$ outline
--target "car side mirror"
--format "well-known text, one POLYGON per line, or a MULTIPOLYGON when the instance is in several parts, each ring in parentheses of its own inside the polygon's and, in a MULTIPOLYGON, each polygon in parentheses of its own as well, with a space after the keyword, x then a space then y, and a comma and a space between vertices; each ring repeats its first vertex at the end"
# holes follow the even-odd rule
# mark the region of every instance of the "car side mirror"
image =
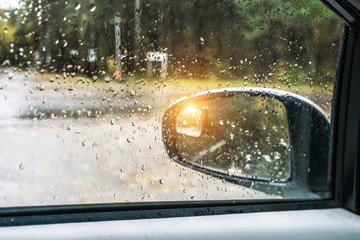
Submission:
POLYGON ((329 156, 330 122, 327 116, 316 104, 305 98, 295 94, 275 89, 253 88, 230 88, 202 92, 190 97, 182 98, 170 106, 165 113, 162 120, 162 131, 164 144, 171 159, 183 165, 204 173, 272 194, 292 198, 315 197, 326 197, 329 193, 329 156))

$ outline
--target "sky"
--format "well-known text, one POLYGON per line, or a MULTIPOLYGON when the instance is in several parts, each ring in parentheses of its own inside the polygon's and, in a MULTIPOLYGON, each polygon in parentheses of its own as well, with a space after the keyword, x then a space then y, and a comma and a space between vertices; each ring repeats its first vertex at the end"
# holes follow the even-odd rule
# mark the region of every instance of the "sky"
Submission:
POLYGON ((19 7, 19 0, 0 0, 0 8, 5 9, 13 9, 17 7, 19 7))

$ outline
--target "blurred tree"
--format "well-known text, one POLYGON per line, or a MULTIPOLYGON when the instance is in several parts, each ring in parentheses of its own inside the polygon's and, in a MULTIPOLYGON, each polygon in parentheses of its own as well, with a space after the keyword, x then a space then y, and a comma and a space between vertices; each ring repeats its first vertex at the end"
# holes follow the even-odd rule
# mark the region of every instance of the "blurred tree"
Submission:
POLYGON ((120 12, 121 20, 121 50, 123 54, 122 69, 125 75, 144 73, 145 63, 145 54, 149 51, 163 51, 169 54, 169 74, 178 77, 208 78, 212 76, 219 78, 242 78, 249 75, 255 81, 272 75, 292 74, 297 77, 311 78, 321 82, 334 75, 336 60, 328 58, 332 52, 335 59, 338 47, 339 31, 332 30, 341 26, 339 19, 319 1, 273 0, 180 0, 176 1, 162 0, 138 0, 134 1, 116 0, 90 0, 66 1, 44 0, 21 0, 23 6, 19 9, 8 11, 1 10, 0 50, 2 59, 11 59, 12 62, 30 65, 39 69, 46 69, 56 72, 85 72, 91 75, 102 75, 107 72, 112 74, 115 50, 114 15, 120 12), (87 63, 89 49, 94 49, 97 57, 96 68, 87 63), (12 41, 16 46, 12 52, 9 46, 12 41), (23 56, 18 52, 21 47, 23 56), (8 33, 3 32, 6 27, 8 33))

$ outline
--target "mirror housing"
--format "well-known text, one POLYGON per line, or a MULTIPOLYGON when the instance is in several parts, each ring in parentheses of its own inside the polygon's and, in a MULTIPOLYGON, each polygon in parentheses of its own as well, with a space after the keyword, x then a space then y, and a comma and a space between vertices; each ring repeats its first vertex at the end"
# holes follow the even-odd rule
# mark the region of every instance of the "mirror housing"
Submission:
POLYGON ((170 158, 176 162, 201 172, 265 192, 271 194, 294 198, 313 197, 327 197, 329 193, 330 170, 329 157, 330 131, 330 121, 321 108, 311 101, 297 94, 275 89, 259 88, 253 88, 230 88, 207 91, 202 92, 190 97, 181 98, 170 106, 165 113, 162 120, 162 131, 163 141, 170 158), (197 138, 212 128, 205 125, 210 123, 207 122, 208 110, 200 105, 188 110, 184 110, 184 106, 189 105, 189 103, 207 99, 223 98, 240 94, 250 96, 255 96, 275 99, 281 102, 285 107, 289 133, 290 142, 289 146, 290 168, 290 177, 284 181, 280 181, 275 179, 266 179, 258 177, 232 174, 207 165, 196 164, 188 159, 183 158, 177 143, 177 134, 183 134, 197 138), (187 125, 188 129, 177 130, 179 126, 178 119, 190 113, 192 117, 196 119, 194 126, 187 125))

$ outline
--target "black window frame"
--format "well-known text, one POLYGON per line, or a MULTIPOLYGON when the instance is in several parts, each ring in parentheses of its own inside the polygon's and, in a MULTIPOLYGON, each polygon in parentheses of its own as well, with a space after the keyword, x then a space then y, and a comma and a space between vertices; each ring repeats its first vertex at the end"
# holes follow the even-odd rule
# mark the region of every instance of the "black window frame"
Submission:
POLYGON ((360 121, 360 33, 359 29, 360 25, 360 9, 358 9, 345 0, 331 1, 333 0, 327 0, 323 2, 338 15, 342 18, 345 24, 340 55, 338 63, 336 80, 334 90, 332 117, 332 167, 332 178, 333 200, 337 207, 341 207, 357 214, 360 214, 360 121))
POLYGON ((233 200, 211 201, 181 201, 136 203, 102 204, 20 207, 14 207, 0 208, 0 226, 11 226, 41 224, 49 224, 75 222, 104 221, 117 220, 142 219, 172 217, 199 216, 238 213, 245 213, 267 211, 277 211, 334 208, 344 208, 357 214, 360 212, 360 100, 360 36, 359 27, 360 11, 346 1, 324 0, 323 2, 339 16, 344 20, 343 36, 338 64, 334 90, 332 114, 332 148, 331 156, 332 160, 331 179, 332 196, 330 199, 310 200, 306 199, 300 200, 233 200))

